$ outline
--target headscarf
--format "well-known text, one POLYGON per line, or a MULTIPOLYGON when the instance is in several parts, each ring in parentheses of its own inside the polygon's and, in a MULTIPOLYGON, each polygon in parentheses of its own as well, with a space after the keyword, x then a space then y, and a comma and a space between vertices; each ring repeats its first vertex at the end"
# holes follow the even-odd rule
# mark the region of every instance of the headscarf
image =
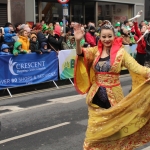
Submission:
POLYGON ((59 36, 61 35, 61 27, 58 25, 56 25, 54 30, 54 34, 55 34, 59 36))

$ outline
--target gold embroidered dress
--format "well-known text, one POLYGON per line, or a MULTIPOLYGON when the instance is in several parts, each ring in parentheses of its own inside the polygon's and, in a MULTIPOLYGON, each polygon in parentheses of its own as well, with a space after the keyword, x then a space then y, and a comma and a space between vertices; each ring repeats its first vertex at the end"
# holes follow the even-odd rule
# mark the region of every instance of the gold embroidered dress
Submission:
POLYGON ((110 51, 110 63, 111 67, 108 72, 98 72, 95 67, 101 56, 102 50, 102 44, 103 43, 99 42, 97 47, 89 48, 82 50, 85 57, 77 56, 75 68, 75 75, 74 80, 76 89, 79 93, 83 94, 87 93, 86 102, 88 106, 89 115, 88 124, 84 146, 84 150, 132 150, 150 141, 150 88, 149 79, 146 79, 150 70, 147 68, 140 65, 124 50, 124 46, 122 44, 122 39, 116 38, 113 43, 112 47, 110 51), (120 84, 119 77, 122 67, 125 67, 129 70, 132 77, 132 91, 125 98, 120 84), (109 109, 102 108, 92 102, 94 97, 100 86, 105 87, 109 102, 110 102, 111 106, 109 109))

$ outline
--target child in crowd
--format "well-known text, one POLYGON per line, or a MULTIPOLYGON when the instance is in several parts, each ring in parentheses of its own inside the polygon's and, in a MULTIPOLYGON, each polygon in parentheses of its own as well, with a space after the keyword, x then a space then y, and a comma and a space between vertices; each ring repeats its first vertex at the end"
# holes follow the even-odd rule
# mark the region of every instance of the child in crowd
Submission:
POLYGON ((18 54, 26 54, 27 52, 27 51, 22 49, 22 44, 19 42, 15 42, 13 52, 13 53, 16 57, 18 54))
POLYGON ((35 34, 31 34, 30 41, 30 48, 31 52, 36 52, 38 54, 42 54, 42 52, 39 48, 39 44, 37 40, 37 36, 35 34))
POLYGON ((51 49, 48 49, 47 43, 46 42, 42 42, 41 45, 41 49, 42 53, 47 53, 51 52, 51 49))
POLYGON ((4 35, 4 41, 7 43, 14 43, 14 39, 11 37, 16 36, 16 33, 12 33, 10 27, 5 27, 4 30, 5 34, 4 35))
POLYGON ((0 55, 9 55, 12 54, 8 51, 10 51, 10 47, 6 44, 2 44, 1 48, 0 55))

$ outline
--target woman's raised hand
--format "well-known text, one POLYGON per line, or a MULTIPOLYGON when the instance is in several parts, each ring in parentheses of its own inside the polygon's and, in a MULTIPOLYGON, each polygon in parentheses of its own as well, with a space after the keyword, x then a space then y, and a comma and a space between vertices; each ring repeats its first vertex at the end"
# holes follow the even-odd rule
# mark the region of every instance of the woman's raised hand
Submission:
POLYGON ((80 41, 84 36, 85 33, 83 29, 81 29, 81 25, 77 23, 75 23, 74 28, 74 36, 76 41, 80 41))

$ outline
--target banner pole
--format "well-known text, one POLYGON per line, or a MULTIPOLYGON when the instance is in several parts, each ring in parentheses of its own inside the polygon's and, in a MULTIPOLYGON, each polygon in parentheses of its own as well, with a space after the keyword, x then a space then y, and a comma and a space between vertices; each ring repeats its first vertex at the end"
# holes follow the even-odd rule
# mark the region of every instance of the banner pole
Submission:
POLYGON ((57 89, 59 89, 59 88, 54 80, 53 82, 57 89))
POLYGON ((69 79, 73 86, 74 86, 74 84, 70 78, 69 79))
POLYGON ((10 97, 12 97, 12 95, 8 88, 7 87, 8 94, 9 92, 10 97))

